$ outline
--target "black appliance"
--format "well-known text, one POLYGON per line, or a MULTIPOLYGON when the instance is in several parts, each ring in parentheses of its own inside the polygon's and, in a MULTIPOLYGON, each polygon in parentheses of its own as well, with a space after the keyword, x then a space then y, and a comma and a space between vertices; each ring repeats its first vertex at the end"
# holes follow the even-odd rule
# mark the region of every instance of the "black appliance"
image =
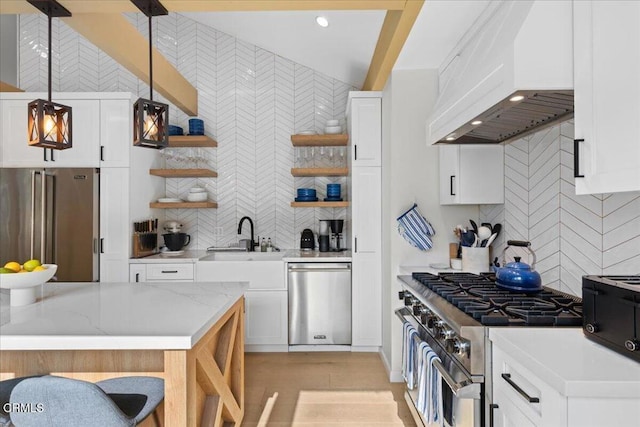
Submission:
POLYGON ((300 245, 300 249, 303 250, 314 250, 315 248, 315 237, 313 231, 309 229, 304 229, 301 234, 300 245))
POLYGON ((603 276, 592 275, 582 277, 582 290, 584 309, 583 330, 587 338, 634 360, 640 362, 640 275, 619 276, 607 275, 603 276))
MULTIPOLYGON (((582 299, 547 287, 533 294, 509 291, 498 287, 493 273, 443 273, 436 274, 417 272, 409 276, 398 276, 403 289, 399 295, 405 306, 395 312, 403 323, 410 323, 418 332, 418 340, 426 342, 438 355, 443 362, 435 367, 442 373, 443 384, 443 404, 452 406, 450 411, 445 410, 444 417, 450 425, 458 427, 477 427, 486 425, 491 416, 492 390, 490 386, 485 387, 485 379, 491 378, 490 343, 486 338, 490 327, 580 327, 582 323, 582 299), (452 424, 448 417, 459 420, 452 424), (452 391, 453 395, 444 393, 445 389, 452 391)), ((415 404, 415 390, 408 390, 404 398, 415 404)))

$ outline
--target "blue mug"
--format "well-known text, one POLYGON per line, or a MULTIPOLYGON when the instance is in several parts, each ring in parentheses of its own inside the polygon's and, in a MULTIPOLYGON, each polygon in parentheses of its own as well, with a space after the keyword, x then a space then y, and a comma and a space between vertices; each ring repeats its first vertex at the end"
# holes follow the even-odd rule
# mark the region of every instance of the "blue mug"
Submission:
POLYGON ((192 135, 204 135, 204 124, 203 120, 195 118, 193 118, 188 120, 189 126, 189 134, 192 135))
POLYGON ((332 197, 338 197, 339 199, 341 192, 341 184, 337 183, 329 183, 331 184, 327 184, 327 196, 332 197))

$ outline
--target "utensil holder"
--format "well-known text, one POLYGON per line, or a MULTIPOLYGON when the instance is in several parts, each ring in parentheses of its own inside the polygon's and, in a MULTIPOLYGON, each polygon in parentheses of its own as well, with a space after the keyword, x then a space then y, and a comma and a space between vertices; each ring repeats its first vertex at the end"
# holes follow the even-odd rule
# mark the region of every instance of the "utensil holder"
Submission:
POLYGON ((462 271, 477 274, 489 271, 489 247, 470 247, 462 246, 462 271))

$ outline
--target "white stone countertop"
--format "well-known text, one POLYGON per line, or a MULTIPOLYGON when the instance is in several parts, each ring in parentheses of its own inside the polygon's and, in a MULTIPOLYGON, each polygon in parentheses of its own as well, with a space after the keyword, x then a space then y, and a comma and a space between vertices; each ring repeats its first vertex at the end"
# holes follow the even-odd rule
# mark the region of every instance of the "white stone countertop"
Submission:
POLYGON ((640 364, 584 337, 582 328, 490 328, 489 336, 491 341, 537 375, 564 396, 614 398, 619 397, 640 399, 640 364))
POLYGON ((292 249, 290 250, 286 250, 283 259, 286 262, 352 262, 351 250, 347 250, 340 252, 329 252, 309 251, 305 251, 297 249, 292 249))
POLYGON ((171 256, 161 253, 141 258, 131 258, 129 261, 130 264, 167 263, 195 263, 201 258, 209 254, 206 250, 185 250, 183 254, 175 256, 171 256))
POLYGON ((161 283, 45 283, 43 297, 33 304, 20 307, 9 307, 9 293, 0 292, 0 350, 24 350, 153 349, 190 349, 244 293, 249 285, 245 282, 161 283))

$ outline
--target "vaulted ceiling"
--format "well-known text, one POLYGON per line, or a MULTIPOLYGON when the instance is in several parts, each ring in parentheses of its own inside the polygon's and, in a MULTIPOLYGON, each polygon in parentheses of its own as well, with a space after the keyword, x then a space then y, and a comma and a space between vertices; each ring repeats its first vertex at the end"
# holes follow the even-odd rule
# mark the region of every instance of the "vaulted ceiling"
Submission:
MULTIPOLYGON (((324 73, 328 75, 366 90, 382 90, 393 67, 403 69, 437 68, 448 53, 487 4, 487 0, 305 0, 161 0, 162 4, 171 12, 176 12, 324 73), (321 15, 329 19, 329 27, 321 28, 315 22, 315 17, 321 15)), ((130 0, 58 0, 72 13, 72 17, 61 19, 144 81, 148 82, 148 41, 122 16, 123 12, 140 12, 130 0)), ((154 88, 188 115, 197 115, 197 90, 154 48, 154 88)), ((0 0, 0 14, 40 13, 25 0, 0 0)))

